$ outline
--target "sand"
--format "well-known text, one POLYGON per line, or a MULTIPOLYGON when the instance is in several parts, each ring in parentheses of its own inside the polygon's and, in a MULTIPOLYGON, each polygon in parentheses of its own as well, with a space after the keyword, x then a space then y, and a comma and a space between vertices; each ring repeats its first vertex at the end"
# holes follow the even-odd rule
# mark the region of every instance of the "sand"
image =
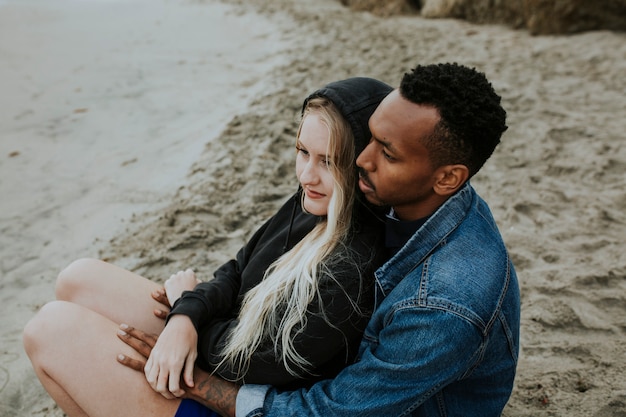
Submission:
POLYGON ((459 62, 484 71, 502 95, 510 127, 492 158, 472 182, 491 207, 517 267, 522 293, 522 347, 516 386, 504 416, 626 416, 626 252, 623 242, 626 237, 626 97, 626 34, 600 31, 568 36, 538 36, 496 25, 480 26, 457 20, 426 20, 416 16, 384 18, 347 10, 334 0, 214 1, 167 2, 163 0, 99 1, 60 0, 56 2, 10 0, 0 2, 0 341, 0 416, 63 416, 40 387, 21 348, 21 329, 43 303, 52 298, 56 273, 75 257, 101 257, 159 282, 180 268, 193 267, 206 279, 217 265, 229 258, 263 220, 295 189, 292 148, 298 110, 306 94, 329 81, 358 75, 376 77, 396 86, 402 74, 417 63, 459 62))

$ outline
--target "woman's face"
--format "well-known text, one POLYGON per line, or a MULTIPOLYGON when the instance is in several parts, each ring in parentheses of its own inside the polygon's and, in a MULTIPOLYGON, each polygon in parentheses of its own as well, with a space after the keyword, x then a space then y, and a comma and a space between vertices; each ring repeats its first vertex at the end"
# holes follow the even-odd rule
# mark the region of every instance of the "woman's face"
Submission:
POLYGON ((329 203, 333 193, 333 177, 329 167, 330 160, 327 154, 329 141, 329 130, 317 113, 311 112, 306 115, 302 123, 297 143, 296 172, 297 177, 304 191, 304 207, 309 213, 319 216, 327 216, 329 203))

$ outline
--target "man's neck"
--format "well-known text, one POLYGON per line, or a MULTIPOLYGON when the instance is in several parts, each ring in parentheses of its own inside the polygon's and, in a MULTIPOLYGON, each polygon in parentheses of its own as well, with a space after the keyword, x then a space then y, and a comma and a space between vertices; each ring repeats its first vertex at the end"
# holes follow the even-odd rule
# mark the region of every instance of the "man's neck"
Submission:
POLYGON ((387 214, 385 234, 385 243, 390 255, 395 255, 429 218, 428 216, 417 220, 405 221, 398 219, 393 209, 387 214))

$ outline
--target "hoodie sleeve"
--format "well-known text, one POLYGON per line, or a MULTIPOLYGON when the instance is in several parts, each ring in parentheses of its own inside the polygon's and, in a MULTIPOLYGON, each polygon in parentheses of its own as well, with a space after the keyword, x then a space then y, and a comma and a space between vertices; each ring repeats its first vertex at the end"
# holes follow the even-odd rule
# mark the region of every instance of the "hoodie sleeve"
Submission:
POLYGON ((257 230, 249 241, 240 249, 235 258, 224 264, 214 272, 214 278, 200 284, 192 291, 184 292, 174 305, 169 315, 182 314, 187 315, 198 330, 214 317, 227 317, 237 313, 244 293, 261 281, 268 266, 303 238, 315 225, 318 221, 318 217, 301 212, 300 195, 298 191, 267 221, 257 230))
MULTIPOLYGON (((282 359, 277 357, 272 341, 265 341, 252 356, 249 368, 243 376, 238 373, 238 366, 222 364, 215 372, 222 378, 240 383, 269 384, 285 389, 300 387, 321 379, 333 377, 344 367, 353 361, 363 332, 373 308, 373 275, 375 270, 382 262, 382 234, 365 233, 357 235, 349 244, 350 257, 341 256, 331 265, 333 277, 323 276, 319 291, 319 296, 308 306, 305 327, 292 338, 297 351, 311 363, 311 371, 298 377, 291 374, 282 359), (360 312, 354 310, 357 305, 360 312)), ((204 357, 209 361, 208 367, 211 371, 221 360, 221 350, 227 337, 238 323, 237 317, 215 319, 208 325, 211 329, 203 329, 199 343, 204 357)))
POLYGON ((175 303, 168 317, 177 314, 183 314, 189 317, 197 330, 204 326, 212 317, 228 315, 236 306, 242 284, 242 272, 246 265, 259 240, 265 232, 273 218, 271 218, 259 229, 255 233, 251 239, 238 252, 235 258, 222 265, 215 272, 212 280, 198 284, 193 291, 185 291, 175 303))

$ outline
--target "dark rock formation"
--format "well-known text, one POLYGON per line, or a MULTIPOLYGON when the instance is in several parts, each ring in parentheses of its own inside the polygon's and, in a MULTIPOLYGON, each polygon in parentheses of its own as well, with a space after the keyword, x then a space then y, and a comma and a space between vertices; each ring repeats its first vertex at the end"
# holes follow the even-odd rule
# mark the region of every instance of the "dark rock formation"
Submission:
POLYGON ((515 28, 525 28, 534 34, 566 34, 592 30, 605 30, 626 31, 626 0, 449 0, 340 0, 342 4, 349 6, 355 10, 366 10, 381 16, 387 16, 395 14, 420 12, 423 17, 434 18, 457 18, 476 23, 500 23, 509 25, 515 28))

